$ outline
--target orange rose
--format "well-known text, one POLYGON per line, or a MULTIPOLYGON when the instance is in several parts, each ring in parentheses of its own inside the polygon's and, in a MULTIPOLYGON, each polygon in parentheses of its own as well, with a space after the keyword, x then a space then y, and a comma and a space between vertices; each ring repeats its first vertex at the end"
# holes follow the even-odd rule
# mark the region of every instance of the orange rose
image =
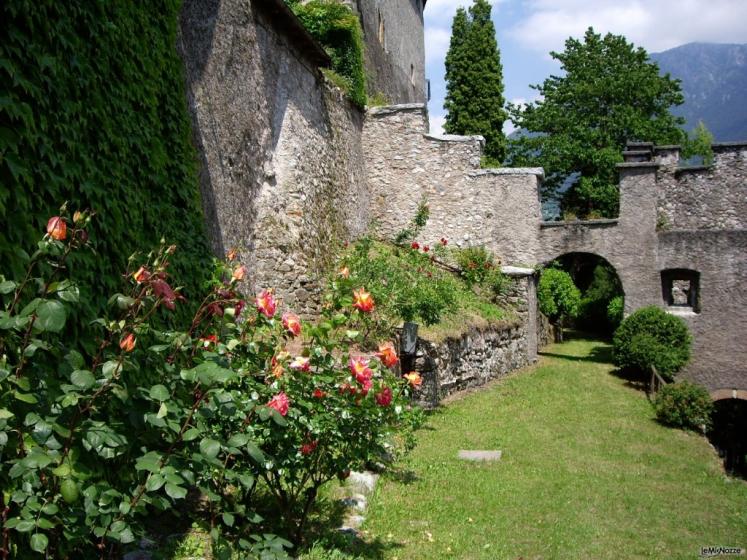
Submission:
POLYGON ((64 219, 58 216, 54 216, 48 220, 46 229, 47 233, 51 237, 56 240, 62 240, 66 239, 67 233, 67 227, 64 219))
POLYGON ((414 388, 420 387, 422 383, 422 378, 417 372, 413 371, 403 376, 408 381, 410 385, 414 388))
POLYGON ((276 309, 276 303, 271 291, 269 290, 263 290, 255 299, 255 305, 258 311, 268 318, 272 318, 274 316, 276 309))
POLYGON ((133 275, 133 277, 138 284, 145 282, 150 278, 150 274, 148 270, 142 265, 133 275))
POLYGON ((379 346, 379 351, 375 354, 379 359, 386 367, 391 368, 395 366, 399 362, 394 346, 392 342, 387 342, 379 346))
POLYGON ((227 255, 227 259, 230 261, 234 261, 237 257, 238 252, 236 248, 232 248, 228 251, 227 255))
POLYGON ((130 352, 134 350, 136 343, 135 336, 131 333, 126 334, 121 340, 119 345, 122 350, 126 352, 130 352))
POLYGON ((245 276, 246 276, 247 270, 245 266, 241 265, 234 270, 232 276, 233 280, 239 281, 244 280, 245 276))
POLYGON ((301 333, 301 327, 300 318, 294 313, 289 312, 282 315, 282 323, 285 329, 295 336, 299 336, 301 333))
POLYGON ((361 356, 356 357, 351 357, 348 366, 353 376, 360 382, 364 379, 370 379, 373 375, 373 371, 369 367, 369 361, 361 356))
POLYGON ((354 290, 353 293, 354 299, 353 306, 361 311, 361 312, 368 313, 372 312, 375 306, 374 300, 370 293, 366 292, 364 288, 359 288, 358 290, 354 290))

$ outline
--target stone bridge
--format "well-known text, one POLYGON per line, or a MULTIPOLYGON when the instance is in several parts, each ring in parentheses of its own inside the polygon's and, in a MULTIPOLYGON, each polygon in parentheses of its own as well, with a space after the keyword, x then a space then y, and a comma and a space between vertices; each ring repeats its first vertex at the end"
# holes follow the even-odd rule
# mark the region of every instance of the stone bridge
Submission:
POLYGON ((715 144, 712 166, 679 168, 679 147, 639 143, 630 145, 619 168, 620 210, 618 219, 569 222, 542 222, 538 191, 543 177, 542 169, 479 169, 482 138, 427 135, 427 117, 423 105, 404 105, 370 110, 364 130, 364 146, 369 184, 381 233, 391 235, 403 224, 403 216, 412 216, 420 200, 426 198, 432 216, 423 234, 423 242, 434 242, 443 236, 460 246, 483 244, 502 258, 505 265, 535 266, 569 253, 589 253, 604 258, 616 269, 624 289, 626 314, 646 305, 658 305, 686 320, 694 338, 692 361, 681 375, 705 385, 715 399, 747 397, 747 143, 715 144))

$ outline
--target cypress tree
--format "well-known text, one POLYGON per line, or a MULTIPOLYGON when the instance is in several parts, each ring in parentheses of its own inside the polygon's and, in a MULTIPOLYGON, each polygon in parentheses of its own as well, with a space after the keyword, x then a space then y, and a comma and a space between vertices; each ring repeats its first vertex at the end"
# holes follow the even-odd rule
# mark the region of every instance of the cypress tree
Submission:
POLYGON ((465 135, 478 134, 486 139, 484 154, 492 159, 502 161, 505 154, 506 140, 502 130, 506 115, 504 108, 502 69, 494 28, 491 18, 491 7, 487 0, 475 0, 468 13, 463 8, 458 10, 453 21, 450 46, 446 59, 446 71, 447 93, 444 107, 447 111, 445 128, 448 133, 465 135))

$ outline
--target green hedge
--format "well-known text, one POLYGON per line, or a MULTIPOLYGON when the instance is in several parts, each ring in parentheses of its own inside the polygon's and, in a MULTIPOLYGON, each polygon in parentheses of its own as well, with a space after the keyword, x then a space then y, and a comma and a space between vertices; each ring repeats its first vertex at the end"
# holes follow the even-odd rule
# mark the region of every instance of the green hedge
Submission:
POLYGON ((686 381, 682 381, 663 386, 656 397, 654 404, 657 417, 662 423, 675 427, 686 429, 699 430, 704 426, 707 430, 711 425, 714 406, 709 394, 705 388, 686 381))
POLYGON ((687 326, 683 320, 655 306, 649 306, 638 310, 622 321, 613 337, 613 348, 616 365, 649 374, 649 369, 653 364, 661 376, 667 380, 672 380, 675 373, 685 365, 690 358, 691 337, 687 326))
POLYGON ((98 215, 90 234, 98 255, 78 258, 73 264, 73 276, 84 286, 95 286, 92 293, 84 294, 85 314, 93 314, 104 305, 104 294, 116 292, 121 282, 119 277, 133 248, 149 250, 163 237, 178 246, 173 274, 185 283, 187 298, 202 282, 209 267, 196 169, 196 158, 190 139, 190 123, 186 105, 181 63, 175 49, 179 0, 154 0, 144 3, 103 1, 7 0, 0 5, 0 177, 0 211, 4 219, 0 234, 0 269, 10 276, 18 276, 24 266, 17 250, 31 251, 49 216, 57 214, 59 205, 67 200, 74 209, 91 207, 98 215))

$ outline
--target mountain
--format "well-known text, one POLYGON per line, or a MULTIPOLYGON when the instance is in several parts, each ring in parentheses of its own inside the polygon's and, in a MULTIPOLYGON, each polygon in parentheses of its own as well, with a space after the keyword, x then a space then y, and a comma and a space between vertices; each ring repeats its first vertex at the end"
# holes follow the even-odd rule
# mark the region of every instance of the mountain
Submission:
POLYGON ((691 131, 701 119, 713 134, 716 141, 747 141, 747 44, 690 43, 659 53, 651 53, 650 58, 659 64, 661 71, 681 80, 685 103, 673 109, 673 113, 686 119, 686 129, 691 131))

